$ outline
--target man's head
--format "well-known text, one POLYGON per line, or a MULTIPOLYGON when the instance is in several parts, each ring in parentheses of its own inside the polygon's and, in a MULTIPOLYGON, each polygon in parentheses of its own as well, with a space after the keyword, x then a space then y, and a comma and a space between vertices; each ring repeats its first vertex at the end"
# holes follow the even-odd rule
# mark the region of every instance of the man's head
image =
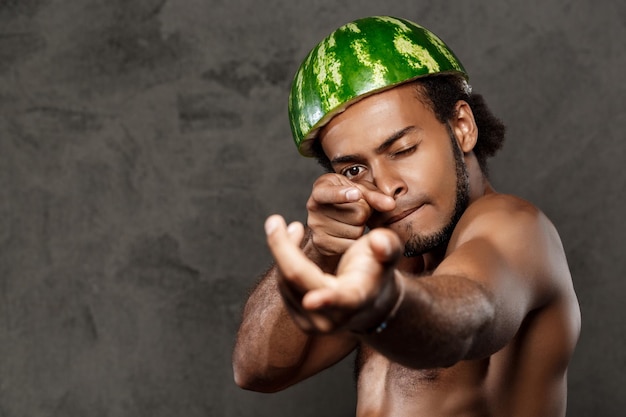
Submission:
POLYGON ((470 200, 470 175, 466 166, 467 158, 474 158, 483 175, 487 174, 486 160, 501 147, 504 135, 504 126, 487 108, 481 96, 471 92, 463 66, 443 42, 424 28, 404 20, 377 17, 356 21, 337 30, 313 49, 296 74, 290 97, 290 119, 296 144, 303 155, 315 157, 328 171, 343 174, 354 182, 377 189, 395 199, 397 208, 390 213, 373 213, 368 222, 369 227, 387 227, 395 230, 404 242, 406 255, 420 255, 446 243, 470 200))

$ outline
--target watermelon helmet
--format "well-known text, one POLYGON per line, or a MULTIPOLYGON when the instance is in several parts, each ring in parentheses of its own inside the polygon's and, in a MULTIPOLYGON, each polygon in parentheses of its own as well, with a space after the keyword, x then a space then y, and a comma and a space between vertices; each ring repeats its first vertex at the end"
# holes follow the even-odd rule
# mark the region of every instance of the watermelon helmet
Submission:
POLYGON ((449 47, 433 33, 421 26, 408 20, 386 16, 375 16, 357 20, 340 27, 319 43, 307 56, 296 73, 291 88, 288 106, 291 129, 295 143, 300 153, 305 156, 313 156, 312 145, 320 129, 350 105, 365 97, 423 76, 439 74, 456 74, 468 81, 468 76, 461 63, 449 47))

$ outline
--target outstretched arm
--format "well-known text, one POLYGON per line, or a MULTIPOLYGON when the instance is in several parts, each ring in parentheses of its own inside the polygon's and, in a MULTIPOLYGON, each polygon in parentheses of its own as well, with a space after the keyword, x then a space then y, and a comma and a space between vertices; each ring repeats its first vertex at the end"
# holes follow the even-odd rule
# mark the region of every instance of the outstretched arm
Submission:
POLYGON ((461 360, 485 357, 499 350, 511 340, 530 311, 545 305, 563 284, 555 277, 569 277, 562 259, 556 234, 539 213, 532 209, 496 197, 484 200, 470 208, 459 224, 444 260, 429 276, 414 277, 395 271, 394 264, 400 256, 401 245, 393 232, 385 229, 375 229, 355 242, 342 257, 334 278, 314 265, 285 238, 279 223, 270 232, 269 243, 275 258, 286 280, 302 289, 302 313, 312 325, 312 330, 329 333, 348 330, 389 358, 408 367, 421 368, 449 366, 461 360), (395 316, 382 333, 371 332, 393 312, 395 316))

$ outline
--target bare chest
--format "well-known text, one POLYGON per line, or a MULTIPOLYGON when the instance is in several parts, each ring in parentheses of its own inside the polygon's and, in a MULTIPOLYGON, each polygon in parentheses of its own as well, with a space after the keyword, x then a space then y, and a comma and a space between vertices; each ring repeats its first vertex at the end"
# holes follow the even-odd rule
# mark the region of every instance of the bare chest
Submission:
POLYGON ((488 365, 481 361, 460 363, 450 368, 424 369, 410 369, 390 361, 381 355, 366 348, 362 348, 357 359, 358 381, 358 416, 442 415, 457 412, 454 410, 463 410, 462 415, 484 415, 485 399, 482 388, 488 365), (470 414, 466 413, 473 410, 470 414))

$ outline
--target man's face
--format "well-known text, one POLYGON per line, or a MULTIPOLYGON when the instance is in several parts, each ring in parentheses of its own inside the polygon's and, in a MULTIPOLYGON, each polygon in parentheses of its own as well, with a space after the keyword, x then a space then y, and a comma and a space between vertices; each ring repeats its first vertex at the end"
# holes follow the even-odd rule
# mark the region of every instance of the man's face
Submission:
POLYGON ((374 212, 368 222, 369 228, 386 227, 395 231, 405 243, 405 255, 412 256, 427 252, 447 242, 459 218, 467 206, 469 191, 468 178, 461 152, 449 127, 439 122, 432 111, 417 98, 414 85, 405 85, 369 97, 351 106, 343 113, 335 117, 320 133, 321 145, 336 172, 344 175, 353 182, 375 189, 394 198, 396 202, 396 208, 390 212, 374 212))

